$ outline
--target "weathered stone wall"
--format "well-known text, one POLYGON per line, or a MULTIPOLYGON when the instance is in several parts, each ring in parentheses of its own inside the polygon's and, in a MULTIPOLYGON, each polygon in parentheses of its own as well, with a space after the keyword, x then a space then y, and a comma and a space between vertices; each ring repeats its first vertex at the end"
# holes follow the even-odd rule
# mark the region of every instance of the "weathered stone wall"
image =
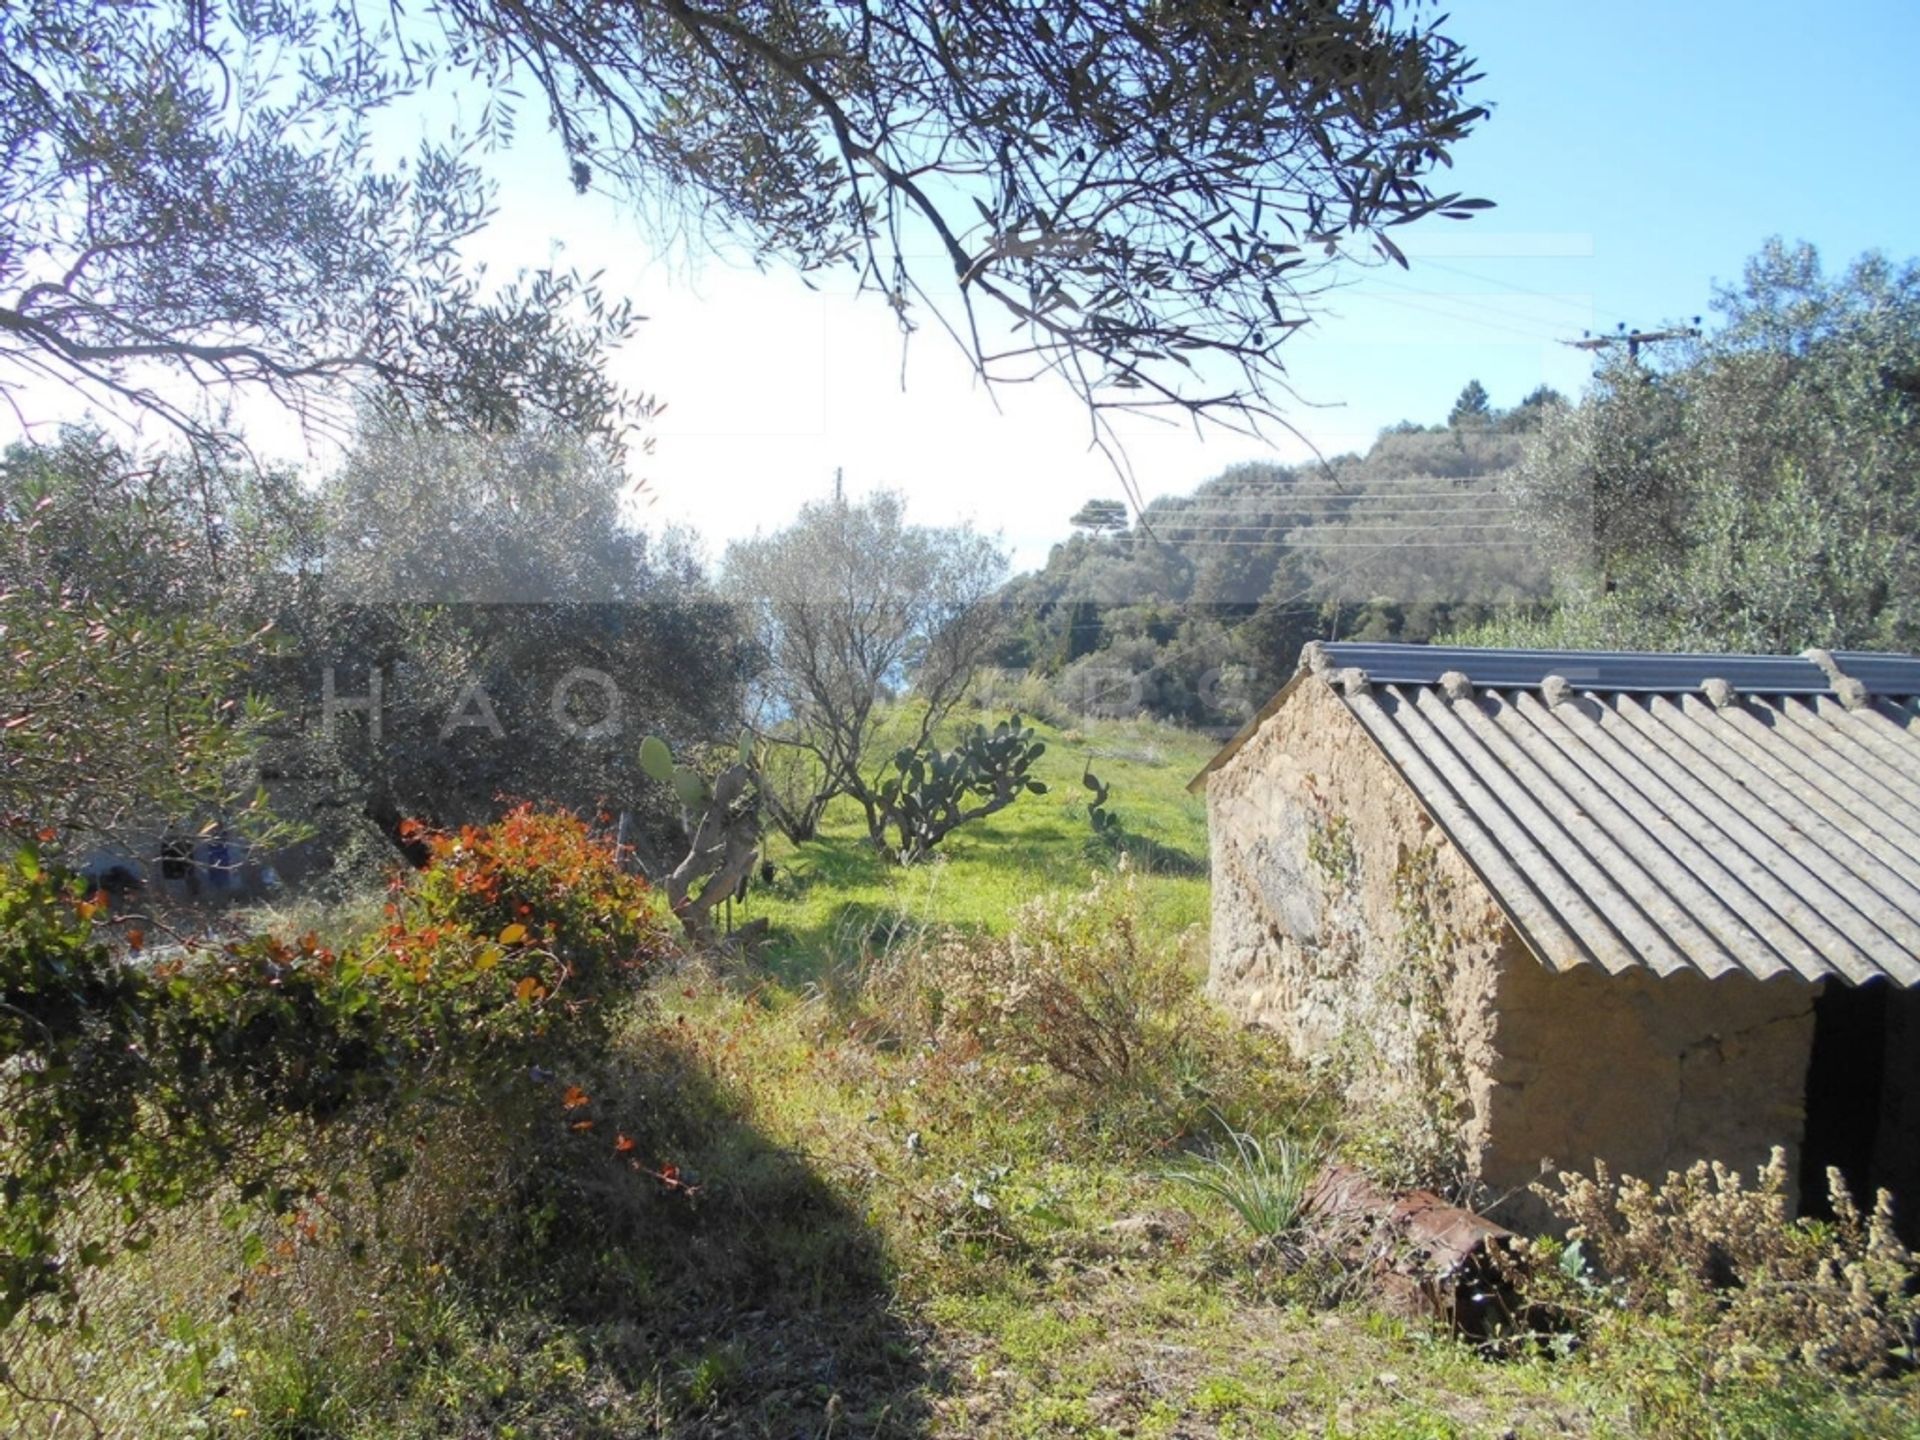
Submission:
POLYGON ((1541 1223, 1545 1211, 1524 1192, 1544 1165, 1590 1172, 1595 1158, 1604 1159, 1616 1177, 1627 1173, 1655 1183, 1701 1158, 1720 1160, 1752 1176, 1775 1145, 1787 1146, 1789 1177, 1797 1175, 1816 988, 1792 978, 1764 982, 1741 975, 1710 980, 1690 972, 1661 978, 1645 970, 1610 976, 1592 965, 1557 975, 1529 957, 1503 972, 1498 989, 1488 1146, 1480 1157, 1480 1177, 1495 1193, 1513 1192, 1501 1215, 1522 1224, 1541 1223))
POLYGON ((1484 1144, 1492 1062, 1493 1001, 1497 975, 1518 953, 1499 912, 1476 877, 1325 681, 1306 675, 1240 751, 1207 779, 1213 871, 1210 988, 1236 1014, 1278 1030, 1303 1057, 1341 1059, 1351 1066, 1353 1101, 1366 1106, 1424 1105, 1439 1090, 1443 1125, 1453 1131, 1465 1159, 1484 1144))

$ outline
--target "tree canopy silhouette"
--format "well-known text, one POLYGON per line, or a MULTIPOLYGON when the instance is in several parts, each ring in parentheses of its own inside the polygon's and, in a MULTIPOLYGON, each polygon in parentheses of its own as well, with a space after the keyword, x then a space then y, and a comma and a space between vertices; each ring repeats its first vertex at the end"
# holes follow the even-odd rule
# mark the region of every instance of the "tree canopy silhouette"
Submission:
POLYGON ((844 265, 912 327, 937 315, 989 382, 1060 377, 1089 405, 1099 439, 1113 406, 1251 422, 1271 413, 1285 382, 1279 355, 1341 242, 1362 236, 1399 261, 1391 229, 1433 213, 1463 216, 1482 205, 1433 183, 1484 111, 1467 101, 1474 64, 1421 0, 1212 0, 1177 6, 1122 0, 983 0, 960 11, 940 0, 621 0, 449 0, 441 6, 302 0, 271 6, 201 0, 98 6, 79 0, 30 0, 0 11, 0 381, 15 404, 28 377, 54 378, 207 439, 224 433, 180 384, 265 390, 299 407, 339 384, 393 390, 423 408, 510 426, 529 405, 582 424, 646 410, 603 379, 598 361, 634 318, 582 276, 548 269, 494 291, 464 265, 459 246, 487 221, 492 199, 472 147, 512 137, 519 94, 536 94, 574 185, 610 187, 656 218, 812 272, 844 265), (437 87, 451 89, 476 121, 468 138, 429 146, 404 167, 376 154, 374 116, 437 87))

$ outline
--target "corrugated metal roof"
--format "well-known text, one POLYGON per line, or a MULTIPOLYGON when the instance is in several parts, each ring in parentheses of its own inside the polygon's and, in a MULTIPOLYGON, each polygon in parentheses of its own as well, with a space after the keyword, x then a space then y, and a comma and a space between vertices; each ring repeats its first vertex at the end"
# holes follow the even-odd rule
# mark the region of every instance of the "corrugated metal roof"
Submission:
POLYGON ((1813 658, 1482 651, 1405 646, 1311 646, 1306 660, 1335 690, 1479 874, 1533 950, 1556 970, 1593 962, 1608 970, 1728 972, 1920 984, 1920 672, 1912 657, 1812 652, 1813 658))

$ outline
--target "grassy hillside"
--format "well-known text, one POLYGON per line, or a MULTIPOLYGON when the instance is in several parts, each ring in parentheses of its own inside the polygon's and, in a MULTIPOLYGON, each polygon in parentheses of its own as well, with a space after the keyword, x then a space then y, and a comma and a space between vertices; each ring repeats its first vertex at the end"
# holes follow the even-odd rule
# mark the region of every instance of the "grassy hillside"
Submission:
POLYGON ((1185 786, 1218 748, 1208 737, 1150 721, 1095 721, 1067 730, 1034 722, 1037 735, 1048 746, 1035 771, 1050 788, 1044 796, 1027 795, 1005 811, 952 833, 931 863, 904 869, 887 863, 868 845, 863 818, 851 801, 836 801, 815 840, 797 848, 777 836, 768 849, 777 871, 773 884, 753 887, 744 906, 735 906, 734 923, 765 917, 773 935, 760 958, 775 974, 792 983, 817 977, 821 967, 935 926, 987 934, 1003 934, 1019 907, 1036 897, 1083 889, 1095 869, 1111 869, 1114 856, 1093 845, 1081 776, 1088 765, 1112 788, 1109 804, 1121 816, 1145 914, 1155 934, 1169 938, 1206 923, 1208 890, 1205 804, 1185 786))

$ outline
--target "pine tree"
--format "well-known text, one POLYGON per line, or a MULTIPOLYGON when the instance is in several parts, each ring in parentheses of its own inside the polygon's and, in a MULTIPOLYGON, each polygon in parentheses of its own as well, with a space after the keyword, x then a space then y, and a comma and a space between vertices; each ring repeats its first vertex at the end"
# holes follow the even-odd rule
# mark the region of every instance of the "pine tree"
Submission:
POLYGON ((1481 383, 1476 379, 1471 379, 1462 390, 1448 415, 1448 425, 1456 427, 1484 424, 1489 418, 1491 411, 1489 396, 1481 383))

